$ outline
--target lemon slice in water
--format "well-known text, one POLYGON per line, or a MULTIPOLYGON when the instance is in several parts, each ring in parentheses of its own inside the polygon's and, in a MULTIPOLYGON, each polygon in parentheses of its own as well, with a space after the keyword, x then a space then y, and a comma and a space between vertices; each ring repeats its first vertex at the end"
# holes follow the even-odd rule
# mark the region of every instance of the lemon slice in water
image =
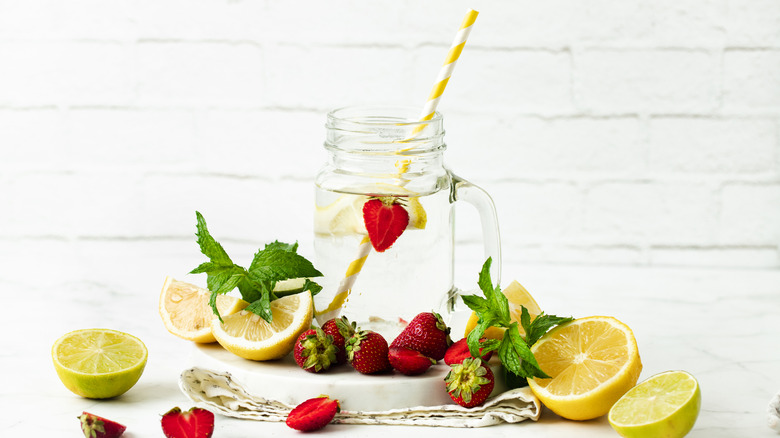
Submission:
POLYGON ((52 357, 57 374, 65 386, 74 393, 83 397, 99 399, 115 397, 121 395, 135 385, 143 372, 148 355, 145 345, 136 337, 119 331, 107 329, 82 329, 65 334, 55 342, 52 348, 52 357))

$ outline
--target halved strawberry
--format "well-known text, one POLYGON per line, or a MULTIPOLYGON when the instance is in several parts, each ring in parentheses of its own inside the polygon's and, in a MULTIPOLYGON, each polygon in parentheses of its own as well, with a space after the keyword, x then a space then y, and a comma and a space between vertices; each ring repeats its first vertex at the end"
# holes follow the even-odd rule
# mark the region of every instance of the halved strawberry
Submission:
POLYGON ((126 428, 124 425, 84 411, 78 418, 80 420, 82 430, 86 438, 116 438, 122 435, 126 428))
POLYGON ((307 400, 292 409, 286 420, 286 424, 292 428, 304 432, 317 430, 322 428, 332 421, 335 416, 340 410, 338 400, 332 400, 325 396, 319 397, 307 400))
POLYGON ((161 422, 162 430, 167 438, 211 438, 214 428, 214 414, 205 409, 194 407, 183 413, 179 407, 174 407, 162 416, 161 422))
POLYGON ((393 245, 407 227, 409 222, 409 215, 406 210, 395 197, 384 197, 367 200, 363 206, 363 219, 373 248, 378 252, 383 252, 393 245))

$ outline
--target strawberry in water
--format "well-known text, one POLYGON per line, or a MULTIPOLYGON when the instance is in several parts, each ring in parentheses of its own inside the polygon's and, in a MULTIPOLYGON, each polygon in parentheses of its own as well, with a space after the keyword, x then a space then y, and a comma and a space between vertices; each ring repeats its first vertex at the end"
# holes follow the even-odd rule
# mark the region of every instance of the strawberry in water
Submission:
MULTIPOLYGON (((470 352, 466 338, 463 338, 450 346, 447 350, 444 357, 444 361, 447 365, 451 365, 461 363, 467 358, 473 357, 470 352)), ((491 357, 493 353, 492 349, 486 353, 482 353, 482 347, 479 350, 483 360, 488 361, 491 357)), ((485 341, 484 337, 479 341, 485 341)))
POLYGON ((355 334, 346 341, 347 360, 354 369, 363 374, 372 374, 389 370, 391 367, 388 358, 389 347, 385 339, 380 334, 373 331, 359 329, 355 334))
POLYGON ((337 354, 338 348, 333 343, 333 337, 325 332, 320 328, 314 328, 306 331, 299 336, 295 343, 293 352, 294 358, 299 367, 307 371, 317 373, 328 369, 337 362, 337 354))
POLYGON ((194 407, 183 413, 179 407, 174 407, 162 416, 161 422, 162 430, 167 438, 208 438, 212 436, 214 428, 214 414, 205 409, 194 407))
POLYGON ((449 336, 450 329, 444 322, 442 318, 439 314, 431 312, 424 312, 417 315, 395 339, 392 343, 390 347, 405 347, 419 352, 436 360, 441 360, 452 342, 449 336))
POLYGON ((422 374, 432 365, 438 361, 426 356, 421 353, 404 347, 390 347, 388 355, 389 361, 392 367, 403 374, 409 376, 422 374))
POLYGON ((325 396, 319 397, 307 400, 292 409, 286 420, 286 424, 290 427, 297 430, 306 432, 321 429, 331 422, 335 416, 340 410, 338 400, 332 400, 325 396))
POLYGON ((115 422, 87 412, 83 412, 78 418, 81 423, 81 428, 86 438, 116 438, 121 436, 127 428, 125 426, 115 422))
POLYGON ((378 252, 383 252, 392 246, 404 231, 409 223, 409 215, 406 210, 395 197, 372 198, 363 204, 363 219, 373 248, 378 252))
POLYGON ((445 378, 446 388, 452 400, 462 406, 467 408, 482 405, 488 397, 494 388, 495 380, 494 376, 490 368, 479 359, 467 358, 460 364, 452 365, 450 371, 445 378))
POLYGON ((356 327, 354 322, 350 323, 346 317, 342 316, 341 318, 334 318, 327 321, 322 325, 322 330, 333 338, 333 344, 338 350, 336 353, 336 363, 339 364, 347 363, 345 343, 347 339, 353 335, 356 327))

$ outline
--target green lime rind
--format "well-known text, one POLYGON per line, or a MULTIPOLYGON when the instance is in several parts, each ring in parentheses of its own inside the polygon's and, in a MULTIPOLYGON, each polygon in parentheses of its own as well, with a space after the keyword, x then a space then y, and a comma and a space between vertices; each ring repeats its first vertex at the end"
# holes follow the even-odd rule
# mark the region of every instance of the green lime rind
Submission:
POLYGON ((608 419, 613 429, 625 438, 646 438, 655 437, 682 438, 691 431, 697 419, 701 405, 701 392, 697 381, 692 375, 684 371, 667 371, 650 377, 627 392, 610 409, 608 419))
POLYGON ((142 341, 134 336, 114 330, 106 329, 82 329, 65 334, 55 342, 52 348, 52 359, 58 376, 67 389, 80 396, 93 399, 102 399, 116 397, 126 392, 136 384, 143 372, 148 358, 148 352, 142 341))

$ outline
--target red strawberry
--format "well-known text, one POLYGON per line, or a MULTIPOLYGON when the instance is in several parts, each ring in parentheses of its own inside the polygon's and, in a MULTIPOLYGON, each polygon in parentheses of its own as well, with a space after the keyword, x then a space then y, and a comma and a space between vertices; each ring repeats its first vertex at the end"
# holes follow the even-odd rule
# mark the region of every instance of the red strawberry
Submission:
POLYGON ((389 349, 388 358, 392 367, 405 375, 416 375, 424 373, 429 367, 437 362, 437 361, 418 352, 404 347, 393 347, 389 349))
POLYGON ((407 227, 409 222, 409 215, 405 208, 398 202, 397 198, 391 197, 369 199, 363 206, 363 219, 372 245, 377 252, 383 252, 393 245, 407 227))
POLYGON ((116 438, 121 436, 126 429, 125 426, 115 422, 84 411, 80 416, 76 417, 81 421, 81 428, 86 438, 116 438))
POLYGON ((208 438, 212 436, 214 428, 214 414, 205 409, 194 407, 183 413, 179 407, 174 407, 162 416, 161 422, 162 430, 167 438, 208 438))
POLYGON ((450 331, 439 314, 430 312, 425 312, 417 315, 392 343, 390 347, 405 347, 419 352, 436 360, 441 360, 452 342, 449 336, 450 331))
POLYGON ((335 416, 340 410, 338 400, 332 400, 325 396, 319 397, 307 400, 292 409, 286 420, 286 424, 290 427, 297 430, 306 432, 321 429, 331 422, 335 416))
POLYGON ((294 350, 294 359, 299 366, 306 371, 313 372, 317 372, 324 371, 337 362, 336 354, 338 350, 333 344, 333 340, 332 336, 327 334, 320 328, 314 328, 306 331, 299 336, 295 343, 294 350))
MULTIPOLYGON (((474 357, 470 353, 466 338, 463 338, 450 346, 446 352, 444 358, 444 362, 448 365, 458 364, 463 362, 464 359, 474 357)), ((494 352, 491 350, 484 354, 483 354, 482 360, 488 361, 494 352)), ((482 348, 479 348, 480 354, 482 354, 482 348)), ((480 341, 484 341, 483 337, 480 341)))
POLYGON ((453 365, 445 380, 447 390, 452 400, 462 406, 469 408, 483 404, 493 390, 495 380, 492 371, 480 359, 466 358, 463 363, 453 365))
POLYGON ((355 334, 346 341, 347 360, 354 369, 363 374, 371 374, 389 370, 391 367, 388 358, 388 345, 385 339, 378 333, 368 330, 357 330, 355 334))
POLYGON ((346 353, 345 344, 346 340, 354 334, 355 330, 355 322, 350 323, 345 316, 340 318, 334 318, 325 322, 322 326, 322 330, 333 337, 333 344, 339 349, 336 353, 336 363, 341 364, 346 363, 346 353))

